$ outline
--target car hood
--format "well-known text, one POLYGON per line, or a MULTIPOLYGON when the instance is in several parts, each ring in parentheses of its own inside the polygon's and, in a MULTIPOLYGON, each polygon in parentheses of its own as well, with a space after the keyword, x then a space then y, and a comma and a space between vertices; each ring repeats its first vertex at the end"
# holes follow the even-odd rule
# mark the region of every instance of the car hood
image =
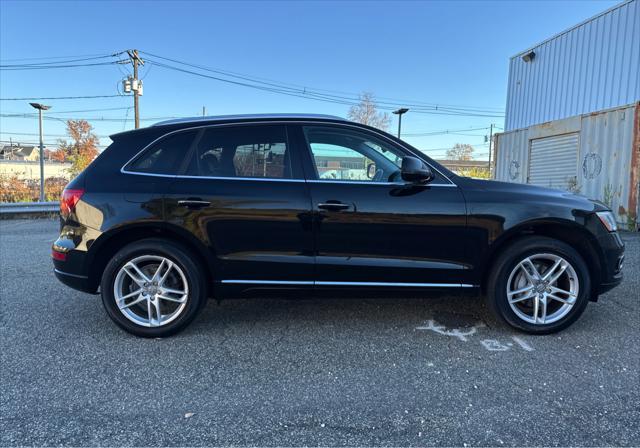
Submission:
POLYGON ((604 211, 610 209, 605 204, 598 200, 590 199, 583 195, 557 189, 542 187, 526 184, 503 182, 491 180, 486 180, 466 178, 458 178, 458 184, 464 191, 473 190, 479 193, 484 191, 488 194, 504 195, 510 197, 517 196, 521 196, 523 200, 528 200, 536 202, 548 202, 557 205, 565 205, 573 209, 580 209, 589 212, 604 211))

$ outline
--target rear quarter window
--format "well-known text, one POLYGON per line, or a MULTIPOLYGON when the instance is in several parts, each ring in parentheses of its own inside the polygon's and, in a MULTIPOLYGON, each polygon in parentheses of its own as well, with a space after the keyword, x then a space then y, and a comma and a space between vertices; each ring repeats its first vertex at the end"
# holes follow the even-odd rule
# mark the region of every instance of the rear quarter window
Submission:
POLYGON ((155 174, 175 175, 179 173, 194 141, 197 131, 186 131, 172 134, 165 137, 153 144, 126 166, 125 170, 132 172, 155 174))

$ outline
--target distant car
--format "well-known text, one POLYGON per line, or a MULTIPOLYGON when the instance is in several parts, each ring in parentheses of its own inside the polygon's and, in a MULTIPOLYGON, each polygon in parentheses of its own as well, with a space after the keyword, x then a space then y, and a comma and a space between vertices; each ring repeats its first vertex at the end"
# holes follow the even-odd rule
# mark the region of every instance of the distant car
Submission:
POLYGON ((334 117, 310 115, 272 115, 264 116, 228 116, 163 122, 148 128, 116 134, 111 145, 64 190, 61 201, 61 232, 51 251, 56 275, 64 284, 89 293, 100 291, 105 309, 116 324, 139 337, 170 336, 190 324, 209 298, 345 296, 419 297, 435 291, 483 294, 492 310, 513 327, 534 334, 552 333, 568 326, 580 316, 589 302, 621 282, 624 246, 617 232, 615 218, 606 206, 574 194, 536 187, 459 177, 404 142, 380 130, 334 117))

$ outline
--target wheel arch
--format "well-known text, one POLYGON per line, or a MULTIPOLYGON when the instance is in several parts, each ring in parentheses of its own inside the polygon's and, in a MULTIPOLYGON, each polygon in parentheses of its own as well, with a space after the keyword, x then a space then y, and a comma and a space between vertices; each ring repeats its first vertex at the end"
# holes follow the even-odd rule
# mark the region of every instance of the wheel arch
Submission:
MULTIPOLYGON (((89 268, 88 274, 90 286, 97 291, 104 270, 108 262, 120 249, 133 242, 149 238, 162 238, 182 245, 194 255, 197 261, 211 277, 215 272, 215 265, 213 256, 206 248, 204 244, 192 235, 179 227, 162 223, 141 223, 122 226, 101 235, 90 247, 90 255, 87 260, 89 268)), ((207 280, 207 293, 211 296, 213 282, 207 280)))
POLYGON ((493 242, 482 264, 481 287, 482 293, 486 292, 488 279, 494 264, 499 255, 509 246, 521 238, 532 235, 537 236, 543 236, 556 239, 569 245, 581 255, 590 271, 592 290, 590 296, 591 300, 597 300, 597 286, 601 283, 603 263, 603 257, 595 236, 582 226, 575 222, 567 220, 553 220, 545 219, 524 222, 508 230, 493 242))

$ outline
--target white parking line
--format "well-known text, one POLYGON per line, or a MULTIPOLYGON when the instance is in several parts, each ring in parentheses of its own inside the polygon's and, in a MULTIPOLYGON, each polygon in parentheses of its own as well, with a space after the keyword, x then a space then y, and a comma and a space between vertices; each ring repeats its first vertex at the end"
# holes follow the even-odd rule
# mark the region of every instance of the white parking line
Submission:
POLYGON ((520 338, 516 336, 512 336, 512 339, 517 343, 521 346, 520 347, 526 351, 534 351, 533 347, 532 347, 526 342, 520 338))
POLYGON ((468 337, 476 333, 478 328, 481 328, 485 326, 484 323, 480 322, 474 326, 463 329, 447 329, 445 326, 438 323, 431 319, 422 326, 416 327, 417 330, 429 330, 435 332, 439 334, 448 336, 455 337, 464 342, 468 341, 468 337))

